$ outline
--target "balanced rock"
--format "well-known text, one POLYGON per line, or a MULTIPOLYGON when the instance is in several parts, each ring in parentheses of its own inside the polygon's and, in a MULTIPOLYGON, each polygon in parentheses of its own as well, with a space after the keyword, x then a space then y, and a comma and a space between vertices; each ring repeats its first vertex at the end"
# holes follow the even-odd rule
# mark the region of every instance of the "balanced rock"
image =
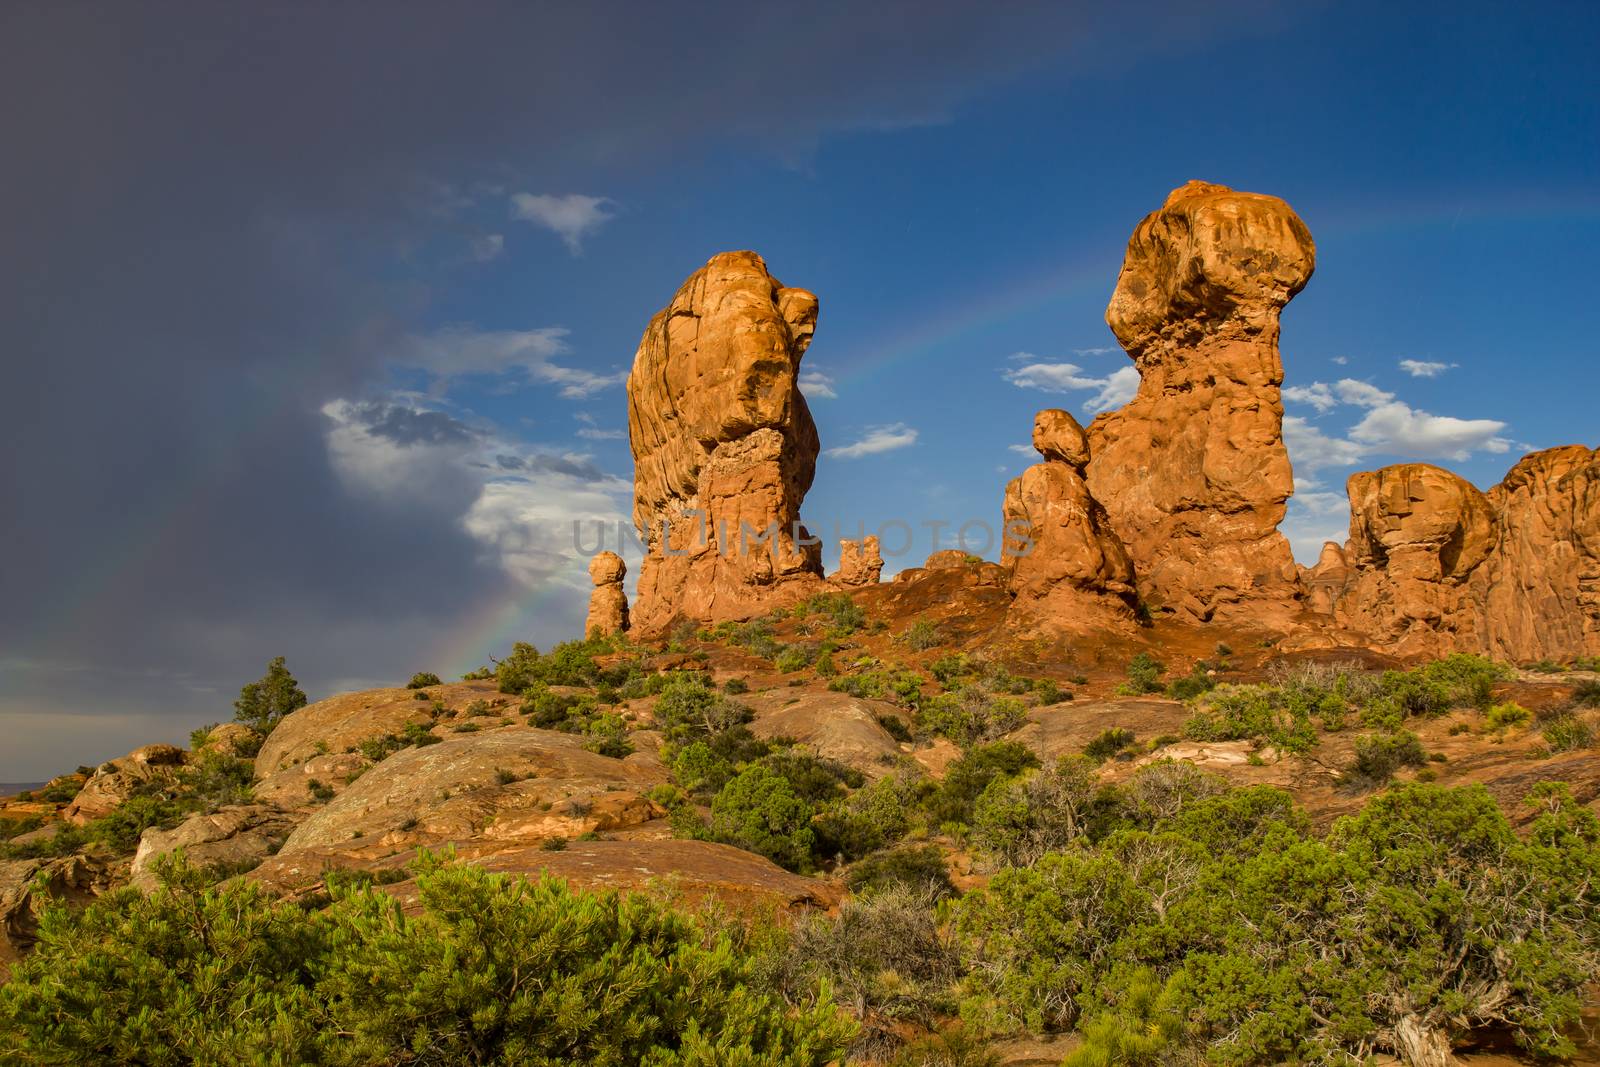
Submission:
POLYGON ((815 425, 797 383, 800 362, 814 332, 818 302, 810 291, 782 286, 754 251, 720 253, 692 275, 645 330, 628 381, 630 443, 635 464, 634 521, 647 547, 631 622, 645 634, 660 632, 678 617, 710 622, 746 618, 823 588, 820 548, 799 524, 800 503, 812 482, 819 443, 815 425))
POLYGON ((1296 612, 1301 588, 1288 541, 1277 531, 1294 484, 1282 432, 1279 313, 1308 280, 1315 265, 1311 233, 1286 203, 1275 197, 1233 191, 1225 186, 1193 181, 1174 191, 1160 210, 1143 219, 1133 233, 1105 319, 1141 375, 1136 396, 1121 410, 1096 417, 1089 429, 1088 485, 1134 560, 1140 593, 1151 607, 1205 620, 1215 616, 1282 625, 1296 612))
POLYGON ((1009 571, 1010 588, 1015 597, 1014 614, 1029 621, 1045 621, 1058 628, 1104 623, 1108 617, 1133 618, 1134 568, 1104 509, 1093 496, 1083 474, 1090 455, 1083 427, 1065 410, 1045 410, 1036 416, 1032 441, 1046 461, 1032 466, 1006 486, 1002 511, 1006 534, 1001 562, 1009 571))
POLYGON ((869 534, 860 541, 845 539, 840 539, 840 569, 829 578, 833 584, 845 587, 865 586, 878 584, 884 563, 882 558, 879 538, 869 534))
POLYGON ((585 631, 588 636, 609 636, 626 630, 629 622, 627 598, 623 583, 626 573, 626 565, 619 555, 609 551, 603 551, 593 556, 588 569, 593 585, 585 631))

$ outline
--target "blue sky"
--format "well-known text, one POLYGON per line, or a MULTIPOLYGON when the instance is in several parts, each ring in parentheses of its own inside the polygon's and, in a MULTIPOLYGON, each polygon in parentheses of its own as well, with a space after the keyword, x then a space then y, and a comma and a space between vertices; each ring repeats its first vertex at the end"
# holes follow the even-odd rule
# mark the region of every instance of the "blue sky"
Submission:
MULTIPOLYGON (((1591 5, 1235 5, 1198 11, 1155 3, 1114 15, 1075 5, 1017 6, 998 17, 955 5, 821 7, 802 23, 782 12, 661 11, 490 7, 447 25, 423 8, 382 27, 307 6, 249 23, 183 3, 118 27, 118 11, 11 11, 0 28, 6 197, 0 347, 23 403, 6 426, 8 541, 17 560, 0 627, 1 781, 102 758, 228 715, 233 694, 272 654, 286 654, 314 696, 428 670, 458 672, 524 638, 546 645, 580 628, 587 582, 565 529, 571 518, 626 516, 631 472, 622 379, 648 317, 714 252, 756 248, 779 279, 820 295, 821 319, 804 367, 825 450, 804 513, 836 558, 832 523, 996 519, 1005 482, 1022 470, 1033 412, 1058 405, 1086 418, 1128 382, 1128 364, 1102 320, 1129 232, 1172 188, 1193 177, 1285 198, 1316 236, 1318 271, 1282 319, 1289 438, 1299 486, 1287 528, 1303 561, 1345 528, 1344 478, 1404 458, 1439 462, 1487 488, 1528 448, 1595 440, 1596 247, 1600 245, 1600 18, 1591 5)), ((934 547, 925 531, 889 569, 916 564, 934 547)))

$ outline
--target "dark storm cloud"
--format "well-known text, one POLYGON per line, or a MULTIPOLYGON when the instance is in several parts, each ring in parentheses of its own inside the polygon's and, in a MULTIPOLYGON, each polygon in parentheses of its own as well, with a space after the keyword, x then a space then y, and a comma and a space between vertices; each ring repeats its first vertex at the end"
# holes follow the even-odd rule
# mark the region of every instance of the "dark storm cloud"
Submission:
POLYGON ((403 446, 422 445, 470 444, 480 439, 482 434, 444 412, 421 410, 374 401, 355 406, 353 414, 369 434, 403 446))
MULTIPOLYGON (((31 777, 43 722, 66 711, 118 721, 77 746, 83 759, 104 758, 140 739, 139 715, 226 716, 228 691, 284 651, 314 692, 351 677, 400 676, 421 644, 506 594, 504 576, 462 529, 459 510, 352 495, 329 467, 322 404, 370 389, 428 301, 426 277, 398 278, 391 265, 452 222, 452 199, 486 181, 565 190, 597 167, 669 163, 714 138, 742 137, 798 159, 827 131, 929 121, 997 77, 1046 62, 1121 62, 1127 40, 1152 45, 1150 11, 1105 16, 1054 5, 953 6, 896 4, 834 6, 684 5, 63 3, 21 1, 0 7, 0 346, 8 405, 0 426, 0 540, 6 555, 0 622, 0 713, 10 746, 0 778, 31 777)), ((370 430, 400 444, 460 441, 473 432, 446 416, 387 408, 370 430)), ((1227 21, 1210 8, 1158 23, 1173 41, 1227 21)))
POLYGON ((598 481, 607 477, 606 473, 594 463, 563 456, 536 453, 528 455, 518 456, 501 454, 495 457, 496 465, 502 470, 533 473, 545 473, 566 475, 589 481, 598 481))

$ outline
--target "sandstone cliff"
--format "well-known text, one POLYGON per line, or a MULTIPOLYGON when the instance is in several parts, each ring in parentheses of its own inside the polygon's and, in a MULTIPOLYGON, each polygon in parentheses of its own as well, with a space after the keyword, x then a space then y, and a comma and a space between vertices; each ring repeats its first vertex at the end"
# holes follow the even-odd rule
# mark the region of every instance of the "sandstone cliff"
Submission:
POLYGON ((1278 349, 1279 312, 1305 285, 1314 267, 1314 241, 1304 224, 1282 200, 1191 180, 1135 228, 1105 319, 1141 373, 1138 394, 1123 409, 1096 417, 1089 429, 1088 485, 1133 559, 1140 594, 1153 609, 1197 620, 1238 617, 1261 623, 1288 623, 1301 591, 1288 541, 1277 531, 1294 484, 1281 431, 1282 367, 1278 349))
POLYGON ((822 588, 820 549, 798 525, 800 504, 812 481, 819 442, 807 404, 797 386, 798 366, 814 332, 818 302, 812 292, 781 286, 754 251, 720 253, 692 275, 646 328, 628 380, 630 442, 635 464, 634 520, 647 547, 631 621, 643 633, 659 632, 678 616, 708 622, 748 617, 788 598, 822 588), (769 543, 741 535, 746 527, 760 537, 775 526, 777 533, 769 543))

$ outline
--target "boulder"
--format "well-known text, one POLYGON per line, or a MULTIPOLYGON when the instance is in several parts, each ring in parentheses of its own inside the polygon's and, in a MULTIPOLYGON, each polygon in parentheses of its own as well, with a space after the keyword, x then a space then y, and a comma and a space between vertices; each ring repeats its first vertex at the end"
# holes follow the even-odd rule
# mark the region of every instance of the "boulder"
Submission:
POLYGON ((125 756, 102 764, 85 782, 78 794, 62 812, 67 821, 80 825, 111 813, 135 793, 158 781, 175 780, 185 758, 184 750, 171 745, 157 744, 137 749, 125 756))
POLYGON ((493 680, 443 684, 422 690, 395 688, 365 690, 342 694, 308 705, 286 716, 265 740, 255 760, 256 779, 262 780, 318 755, 354 752, 364 742, 402 733, 409 723, 430 724, 435 720, 431 710, 436 702, 456 713, 481 700, 507 710, 516 699, 499 693, 493 680))
POLYGON ((635 465, 634 522, 647 546, 631 621, 644 634, 660 633, 677 617, 709 622, 747 618, 823 589, 819 546, 798 522, 801 502, 812 482, 819 443, 815 426, 797 382, 800 361, 814 333, 818 303, 810 291, 782 286, 754 251, 720 253, 692 275, 645 330, 628 381, 630 443, 635 465))
POLYGON ((899 745, 880 723, 880 717, 904 717, 894 703, 853 697, 840 692, 808 690, 797 692, 781 689, 740 698, 757 713, 750 729, 762 738, 789 737, 818 755, 851 767, 872 780, 888 775, 901 752, 899 745))
POLYGON ((313 807, 325 802, 326 796, 318 797, 314 791, 330 790, 336 795, 373 765, 373 761, 358 752, 329 753, 313 756, 266 776, 254 785, 254 799, 287 811, 313 807))
POLYGON ((259 747, 259 740, 257 735, 250 727, 238 722, 216 724, 209 729, 205 742, 197 748, 196 752, 214 751, 227 756, 238 758, 253 758, 259 747))
POLYGON ((366 772, 326 805, 316 810, 296 828, 277 856, 281 859, 312 852, 364 861, 406 849, 454 844, 465 854, 637 824, 662 814, 642 795, 666 779, 657 762, 647 757, 616 759, 584 750, 581 736, 519 726, 451 736, 438 744, 401 750, 366 772))
POLYGON ((609 551, 602 551, 593 557, 588 568, 593 586, 585 629, 586 636, 608 636, 625 631, 629 623, 628 605, 624 582, 627 567, 619 555, 609 551))
POLYGON ((1029 468, 1006 487, 1002 510, 1005 533, 1001 562, 1009 571, 1009 586, 1015 598, 1014 621, 1060 629, 1083 629, 1133 620, 1136 597, 1134 567, 1120 539, 1112 529, 1106 511, 1092 495, 1083 473, 1090 455, 1084 430, 1068 412, 1047 409, 1036 416, 1032 441, 1045 461, 1029 468))
POLYGON ((223 867, 236 874, 249 869, 277 851, 293 830, 294 818, 286 813, 265 805, 224 807, 214 813, 196 813, 171 830, 153 828, 143 832, 130 869, 130 883, 147 891, 159 884, 156 870, 157 860, 180 850, 191 864, 202 867, 223 867))
POLYGON ((1235 619, 1285 628, 1298 610, 1299 577, 1288 542, 1277 530, 1294 485, 1282 433, 1279 313, 1312 275, 1315 252, 1311 234, 1289 206, 1276 197, 1236 192, 1223 185, 1192 181, 1176 190, 1134 230, 1105 319, 1140 373, 1137 395, 1122 409, 1098 416, 1089 427, 1088 484, 1132 558, 1141 596, 1152 609, 1197 621, 1235 619))

